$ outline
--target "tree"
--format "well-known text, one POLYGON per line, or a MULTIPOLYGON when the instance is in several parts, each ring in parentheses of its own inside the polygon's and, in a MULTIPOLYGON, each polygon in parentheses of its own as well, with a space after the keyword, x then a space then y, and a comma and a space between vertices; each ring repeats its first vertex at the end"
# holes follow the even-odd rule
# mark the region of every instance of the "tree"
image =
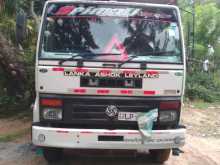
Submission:
MULTIPOLYGON (((195 4, 195 23, 196 21, 195 28, 195 53, 193 57, 189 56, 188 67, 189 71, 187 77, 186 90, 186 94, 188 98, 195 99, 201 99, 207 101, 214 101, 219 100, 220 96, 220 80, 219 76, 220 62, 220 44, 218 40, 220 36, 220 7, 217 3, 218 0, 194 0, 195 4), (204 62, 207 58, 210 62, 210 68, 209 73, 204 73, 202 68, 203 60, 204 62), (215 54, 212 56, 208 56, 208 45, 214 46, 215 54)), ((188 29, 186 25, 192 25, 192 15, 185 12, 182 12, 183 19, 184 29, 188 29)), ((192 7, 188 4, 189 0, 180 0, 181 7, 186 10, 192 12, 192 7)), ((185 36, 188 36, 186 32, 185 30, 185 36)))
POLYGON ((211 44, 212 45, 216 45, 218 41, 218 39, 220 35, 220 10, 215 3, 209 3, 207 4, 201 4, 196 6, 196 38, 197 42, 202 44, 205 45, 211 44))
POLYGON ((20 94, 24 92, 24 87, 26 79, 25 69, 24 64, 19 52, 12 44, 8 42, 4 36, 0 33, 0 67, 3 72, 2 74, 6 80, 7 84, 5 84, 9 95, 15 95, 20 94))
POLYGON ((4 82, 0 88, 4 88, 7 89, 7 95, 14 96, 18 95, 23 96, 28 90, 32 89, 33 85, 29 85, 34 81, 28 79, 29 71, 31 70, 30 74, 34 74, 32 67, 33 67, 33 51, 36 49, 31 45, 35 42, 31 41, 36 39, 34 38, 32 39, 33 36, 31 36, 25 41, 23 46, 24 50, 17 47, 15 43, 15 30, 16 24, 15 20, 16 16, 16 6, 20 3, 22 4, 22 8, 26 6, 31 2, 27 0, 19 0, 17 4, 16 4, 14 0, 0 0, 1 5, 3 5, 0 11, 0 70, 1 70, 0 74, 2 78, 2 82, 4 82))

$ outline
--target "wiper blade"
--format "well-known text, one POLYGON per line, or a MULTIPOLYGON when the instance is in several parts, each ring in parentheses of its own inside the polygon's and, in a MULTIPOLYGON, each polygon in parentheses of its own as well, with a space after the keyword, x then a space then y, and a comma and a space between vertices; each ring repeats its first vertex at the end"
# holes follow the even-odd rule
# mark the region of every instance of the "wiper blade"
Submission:
POLYGON ((175 51, 155 51, 153 52, 146 52, 146 54, 144 55, 135 55, 131 56, 126 60, 122 62, 118 65, 118 68, 120 68, 126 63, 131 61, 136 58, 140 56, 144 56, 155 55, 167 55, 165 54, 175 53, 175 51))
POLYGON ((66 58, 59 61, 59 65, 61 65, 65 62, 71 60, 75 60, 76 57, 89 58, 87 59, 97 56, 105 56, 118 55, 122 55, 118 53, 97 53, 87 52, 85 53, 80 53, 73 55, 69 58, 66 58))
POLYGON ((65 62, 71 60, 75 60, 76 57, 83 57, 83 54, 75 54, 77 55, 73 55, 69 58, 66 58, 59 61, 59 65, 61 65, 65 62))
POLYGON ((121 53, 98 53, 98 55, 121 55, 121 53))
POLYGON ((146 52, 146 54, 159 55, 165 55, 175 53, 175 51, 154 51, 152 52, 146 52))
POLYGON ((86 53, 86 55, 90 54, 91 56, 91 57, 98 56, 107 56, 118 55, 122 55, 119 53, 86 53), (93 55, 91 55, 91 54, 92 54, 93 55))
POLYGON ((121 68, 124 64, 133 60, 133 59, 138 57, 140 55, 135 55, 131 56, 126 60, 122 62, 118 65, 118 68, 121 68))

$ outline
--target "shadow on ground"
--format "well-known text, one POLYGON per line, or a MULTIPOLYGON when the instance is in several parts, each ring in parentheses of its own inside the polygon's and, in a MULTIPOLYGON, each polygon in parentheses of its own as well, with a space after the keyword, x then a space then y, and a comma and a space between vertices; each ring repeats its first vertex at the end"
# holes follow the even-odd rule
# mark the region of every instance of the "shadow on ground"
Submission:
POLYGON ((150 155, 146 154, 142 154, 134 152, 129 151, 123 152, 125 151, 120 151, 92 150, 65 150, 64 154, 63 159, 61 162, 57 163, 51 163, 51 165, 64 165, 62 164, 69 165, 73 164, 76 165, 147 165, 159 165, 154 163, 153 163, 150 157, 150 155))

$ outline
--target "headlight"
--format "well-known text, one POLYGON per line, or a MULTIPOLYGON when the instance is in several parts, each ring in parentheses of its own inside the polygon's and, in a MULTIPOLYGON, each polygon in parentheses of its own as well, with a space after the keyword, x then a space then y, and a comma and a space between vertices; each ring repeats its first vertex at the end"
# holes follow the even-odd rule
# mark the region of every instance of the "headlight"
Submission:
POLYGON ((62 109, 58 108, 45 108, 44 107, 43 111, 42 115, 43 113, 43 118, 46 120, 62 120, 62 109))
POLYGON ((162 110, 164 111, 160 111, 159 114, 159 121, 162 122, 173 122, 177 120, 177 112, 175 111, 168 111, 162 110))

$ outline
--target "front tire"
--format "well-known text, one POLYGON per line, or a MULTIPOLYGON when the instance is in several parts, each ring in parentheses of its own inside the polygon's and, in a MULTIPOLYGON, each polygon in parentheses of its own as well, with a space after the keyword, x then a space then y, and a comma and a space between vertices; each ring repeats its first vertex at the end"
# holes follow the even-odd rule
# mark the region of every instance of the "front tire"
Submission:
POLYGON ((59 148, 49 148, 45 147, 47 148, 43 148, 43 155, 46 160, 50 163, 53 163, 61 160, 63 155, 63 150, 59 148))
POLYGON ((170 155, 171 149, 160 149, 156 150, 151 150, 149 151, 152 159, 154 162, 163 164, 164 162, 168 160, 170 155))

